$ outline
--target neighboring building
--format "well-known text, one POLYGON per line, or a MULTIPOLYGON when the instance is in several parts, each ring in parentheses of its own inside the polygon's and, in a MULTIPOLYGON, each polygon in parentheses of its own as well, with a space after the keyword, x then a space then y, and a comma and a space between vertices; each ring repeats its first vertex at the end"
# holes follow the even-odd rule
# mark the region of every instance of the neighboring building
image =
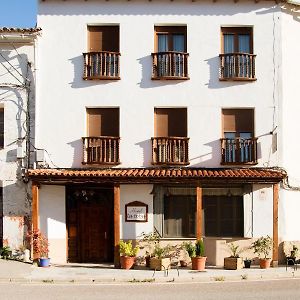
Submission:
POLYGON ((0 246, 4 244, 16 249, 23 245, 23 238, 30 224, 31 212, 31 189, 23 179, 27 169, 33 167, 30 157, 30 152, 34 143, 34 127, 35 93, 35 48, 36 38, 40 30, 36 28, 3 28, 0 28, 0 171, 0 246))
POLYGON ((223 257, 227 256, 226 243, 234 240, 245 247, 260 235, 271 235, 274 239, 273 261, 275 266, 279 259, 278 244, 287 239, 300 239, 299 234, 293 227, 297 220, 288 218, 298 211, 297 193, 284 190, 279 193, 279 184, 287 175, 280 167, 285 166, 297 178, 297 156, 296 145, 285 150, 283 143, 289 145, 295 141, 288 136, 297 126, 290 117, 289 101, 296 82, 296 76, 290 81, 289 68, 297 66, 296 55, 289 56, 294 42, 299 49, 295 36, 299 25, 290 6, 272 1, 102 1, 46 1, 39 2, 38 24, 44 31, 39 43, 38 54, 36 129, 36 147, 46 150, 37 152, 37 167, 27 173, 32 180, 33 202, 33 226, 45 231, 50 241, 50 255, 53 262, 94 262, 118 260, 117 246, 120 239, 138 239, 143 232, 157 231, 166 242, 180 243, 184 240, 204 236, 209 264, 223 265, 223 257))

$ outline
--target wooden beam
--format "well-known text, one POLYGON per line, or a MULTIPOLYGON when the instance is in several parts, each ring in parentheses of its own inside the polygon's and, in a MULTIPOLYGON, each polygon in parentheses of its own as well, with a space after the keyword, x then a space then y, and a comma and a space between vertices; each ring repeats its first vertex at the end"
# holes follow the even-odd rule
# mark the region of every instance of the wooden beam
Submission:
POLYGON ((272 265, 273 267, 277 267, 278 265, 278 249, 279 245, 278 238, 278 212, 279 192, 279 183, 273 185, 273 260, 272 265))
MULTIPOLYGON (((39 229, 39 186, 36 182, 32 182, 32 226, 31 230, 35 231, 39 229)), ((32 246, 31 252, 33 261, 36 261, 38 257, 34 250, 34 249, 32 246)))
POLYGON ((120 234, 120 186, 119 184, 115 184, 114 187, 114 264, 116 268, 119 268, 120 266, 120 256, 119 252, 120 234))
POLYGON ((32 229, 34 230, 38 230, 39 228, 39 187, 37 183, 33 181, 32 186, 32 229))
POLYGON ((202 238, 202 201, 202 188, 198 183, 198 185, 196 188, 196 238, 198 239, 202 238))

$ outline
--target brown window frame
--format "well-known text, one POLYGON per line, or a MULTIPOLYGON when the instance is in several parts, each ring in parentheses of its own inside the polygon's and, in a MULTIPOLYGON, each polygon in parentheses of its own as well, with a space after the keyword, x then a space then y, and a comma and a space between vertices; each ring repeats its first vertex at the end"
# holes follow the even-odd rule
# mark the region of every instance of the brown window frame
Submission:
POLYGON ((234 35, 234 52, 236 53, 240 52, 238 50, 238 35, 241 34, 249 34, 250 38, 250 53, 248 54, 253 54, 253 27, 248 27, 244 26, 246 27, 221 27, 221 53, 225 54, 224 53, 224 35, 226 34, 230 34, 234 35))

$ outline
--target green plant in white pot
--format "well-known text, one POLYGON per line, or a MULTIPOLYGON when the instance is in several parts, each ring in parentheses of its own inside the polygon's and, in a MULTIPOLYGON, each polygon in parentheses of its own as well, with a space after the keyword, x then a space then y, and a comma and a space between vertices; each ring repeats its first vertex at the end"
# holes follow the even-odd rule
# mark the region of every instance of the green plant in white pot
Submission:
POLYGON ((260 268, 264 269, 270 267, 271 261, 270 254, 273 248, 273 242, 272 238, 268 235, 264 237, 261 237, 252 243, 251 247, 254 251, 254 253, 258 255, 260 262, 260 268))

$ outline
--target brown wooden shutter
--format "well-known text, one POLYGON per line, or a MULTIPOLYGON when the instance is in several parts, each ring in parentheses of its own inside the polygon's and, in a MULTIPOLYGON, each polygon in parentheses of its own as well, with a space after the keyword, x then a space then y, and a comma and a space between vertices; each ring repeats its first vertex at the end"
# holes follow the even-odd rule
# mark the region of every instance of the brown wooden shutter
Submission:
POLYGON ((226 132, 254 132, 254 110, 252 109, 224 109, 222 110, 223 120, 223 131, 226 132))
POLYGON ((93 109, 89 108, 88 110, 87 108, 88 122, 88 136, 97 136, 95 137, 104 136, 108 136, 119 137, 119 109, 117 108, 97 108, 93 109))
POLYGON ((186 108, 155 108, 155 136, 160 137, 172 137, 170 136, 179 137, 187 137, 187 112, 186 108))
POLYGON ((90 52, 97 52, 104 51, 119 52, 119 26, 88 26, 88 39, 89 43, 88 48, 90 52))

